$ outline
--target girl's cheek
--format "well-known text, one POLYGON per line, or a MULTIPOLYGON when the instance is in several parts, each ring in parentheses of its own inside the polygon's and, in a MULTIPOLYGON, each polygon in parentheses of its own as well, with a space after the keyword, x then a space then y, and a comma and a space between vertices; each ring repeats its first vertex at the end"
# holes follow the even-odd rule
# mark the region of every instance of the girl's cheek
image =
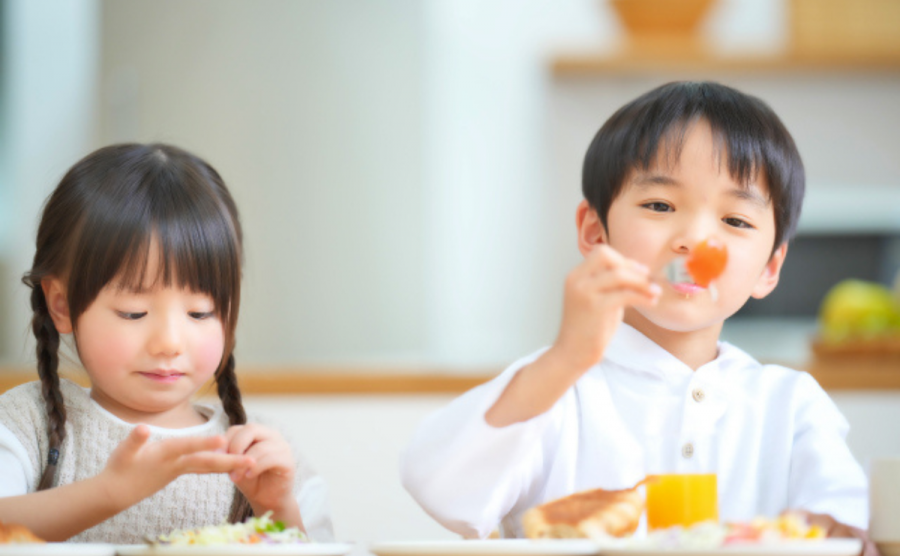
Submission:
POLYGON ((222 359, 224 350, 224 338, 220 336, 218 337, 212 337, 203 339, 198 345, 197 358, 197 367, 205 373, 213 374, 218 367, 222 359))

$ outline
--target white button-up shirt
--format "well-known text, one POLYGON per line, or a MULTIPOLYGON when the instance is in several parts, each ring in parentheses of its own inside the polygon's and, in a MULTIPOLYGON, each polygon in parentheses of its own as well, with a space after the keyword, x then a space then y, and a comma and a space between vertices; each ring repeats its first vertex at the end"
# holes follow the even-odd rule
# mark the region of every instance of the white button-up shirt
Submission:
POLYGON ((531 507, 581 490, 629 488, 651 473, 717 473, 720 520, 724 521, 748 520, 756 516, 773 517, 790 508, 829 514, 843 523, 866 529, 868 517, 866 476, 844 442, 849 426, 832 401, 809 374, 774 365, 762 365, 738 348, 721 341, 718 357, 695 371, 630 326, 622 324, 607 349, 603 360, 583 375, 549 411, 526 422, 495 429, 483 419, 517 371, 534 361, 543 351, 518 361, 493 380, 472 390, 423 421, 400 462, 404 486, 429 514, 449 529, 467 537, 485 537, 500 524, 505 537, 522 537, 521 515, 531 507))

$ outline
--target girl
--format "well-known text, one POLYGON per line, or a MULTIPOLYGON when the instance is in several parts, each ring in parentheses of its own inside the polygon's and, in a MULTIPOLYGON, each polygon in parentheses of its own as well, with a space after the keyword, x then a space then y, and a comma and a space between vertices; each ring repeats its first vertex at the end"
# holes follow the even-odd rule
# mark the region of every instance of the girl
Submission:
POLYGON ((0 397, 0 521, 22 522, 45 540, 132 543, 176 529, 240 520, 269 511, 286 524, 304 528, 314 540, 331 540, 331 527, 324 500, 325 484, 302 463, 298 466, 287 442, 276 431, 247 421, 235 375, 234 336, 239 307, 242 251, 241 230, 236 207, 219 174, 201 159, 172 146, 128 144, 105 147, 80 160, 64 177, 47 202, 39 228, 33 267, 22 279, 30 287, 39 381, 16 387, 0 397), (92 384, 89 391, 58 377, 60 334, 71 334, 77 354, 92 384), (190 400, 214 376, 222 406, 197 405, 190 400))

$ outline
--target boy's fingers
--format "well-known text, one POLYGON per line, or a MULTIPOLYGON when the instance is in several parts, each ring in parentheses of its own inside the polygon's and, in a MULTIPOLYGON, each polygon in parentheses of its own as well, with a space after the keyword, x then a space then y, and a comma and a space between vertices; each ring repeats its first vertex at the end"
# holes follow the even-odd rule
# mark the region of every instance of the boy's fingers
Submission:
POLYGON ((593 279, 590 286, 592 290, 606 293, 615 291, 621 289, 629 289, 651 295, 657 295, 661 290, 659 285, 652 282, 647 275, 630 268, 619 268, 608 272, 593 279))
POLYGON ((585 265, 589 270, 590 274, 598 270, 614 268, 614 267, 627 265, 629 260, 614 249, 604 244, 595 247, 588 255, 585 260, 585 265))

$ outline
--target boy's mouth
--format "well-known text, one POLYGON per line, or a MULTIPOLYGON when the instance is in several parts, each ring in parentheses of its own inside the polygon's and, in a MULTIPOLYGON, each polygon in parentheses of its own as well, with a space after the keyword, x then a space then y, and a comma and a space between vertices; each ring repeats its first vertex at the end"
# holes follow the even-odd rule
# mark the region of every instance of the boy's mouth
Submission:
POLYGON ((697 286, 693 278, 687 269, 685 257, 677 257, 668 263, 664 268, 664 275, 667 281, 675 287, 686 286, 693 286, 701 290, 700 286, 697 286))

